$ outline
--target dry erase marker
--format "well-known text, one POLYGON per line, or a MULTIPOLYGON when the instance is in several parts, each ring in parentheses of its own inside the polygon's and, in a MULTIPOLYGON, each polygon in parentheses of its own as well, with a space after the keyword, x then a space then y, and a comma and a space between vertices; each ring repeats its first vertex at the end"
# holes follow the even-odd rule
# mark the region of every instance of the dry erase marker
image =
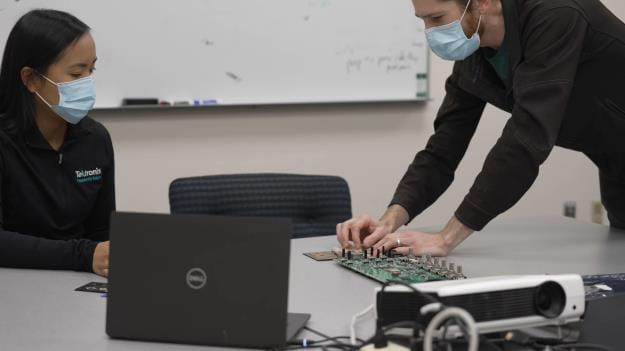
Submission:
POLYGON ((218 104, 218 100, 216 99, 194 99, 193 101, 193 105, 196 106, 209 105, 213 105, 218 104))

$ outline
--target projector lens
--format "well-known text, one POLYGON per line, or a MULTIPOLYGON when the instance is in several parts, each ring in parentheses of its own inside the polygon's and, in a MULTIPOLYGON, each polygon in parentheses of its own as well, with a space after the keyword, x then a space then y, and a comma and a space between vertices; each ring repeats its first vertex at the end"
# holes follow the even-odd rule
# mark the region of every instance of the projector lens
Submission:
POLYGON ((548 281, 537 287, 534 294, 534 305, 538 314, 548 318, 555 318, 561 315, 564 309, 566 302, 566 298, 565 293, 560 284, 552 281, 548 281))

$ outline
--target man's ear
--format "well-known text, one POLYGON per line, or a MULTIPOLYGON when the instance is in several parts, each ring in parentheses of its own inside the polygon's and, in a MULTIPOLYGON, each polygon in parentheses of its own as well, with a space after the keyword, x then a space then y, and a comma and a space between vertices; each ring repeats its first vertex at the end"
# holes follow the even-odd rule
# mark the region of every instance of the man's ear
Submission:
POLYGON ((478 11, 478 13, 483 14, 487 13, 493 4, 493 0, 472 0, 475 1, 475 5, 474 9, 478 11))
POLYGON ((20 71, 20 76, 21 80, 24 85, 29 91, 29 92, 34 93, 40 90, 43 83, 41 78, 37 72, 33 68, 29 67, 23 67, 20 71))

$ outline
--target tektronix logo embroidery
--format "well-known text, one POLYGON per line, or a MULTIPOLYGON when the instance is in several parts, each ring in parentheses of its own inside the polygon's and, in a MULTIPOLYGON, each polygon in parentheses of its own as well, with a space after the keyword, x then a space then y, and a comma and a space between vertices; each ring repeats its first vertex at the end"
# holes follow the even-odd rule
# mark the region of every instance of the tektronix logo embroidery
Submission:
POLYGON ((96 168, 92 170, 83 170, 75 171, 77 182, 81 184, 83 183, 92 182, 98 181, 102 179, 102 172, 100 168, 96 168))

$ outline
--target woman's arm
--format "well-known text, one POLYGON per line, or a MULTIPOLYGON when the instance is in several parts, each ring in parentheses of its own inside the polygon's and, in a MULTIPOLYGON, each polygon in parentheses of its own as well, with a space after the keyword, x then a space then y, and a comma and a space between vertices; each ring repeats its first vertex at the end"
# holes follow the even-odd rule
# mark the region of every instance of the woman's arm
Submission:
POLYGON ((54 269, 63 269, 92 272, 93 256, 97 242, 88 239, 72 240, 53 240, 4 230, 3 223, 3 205, 2 201, 3 197, 3 176, 4 164, 3 159, 0 155, 0 266, 4 267, 23 268, 54 269))
POLYGON ((102 187, 99 192, 95 205, 91 213, 85 222, 86 238, 97 241, 105 241, 109 240, 109 235, 110 215, 116 209, 115 198, 115 178, 114 153, 111 139, 109 133, 101 126, 101 131, 105 140, 105 149, 108 165, 104 172, 102 187))

